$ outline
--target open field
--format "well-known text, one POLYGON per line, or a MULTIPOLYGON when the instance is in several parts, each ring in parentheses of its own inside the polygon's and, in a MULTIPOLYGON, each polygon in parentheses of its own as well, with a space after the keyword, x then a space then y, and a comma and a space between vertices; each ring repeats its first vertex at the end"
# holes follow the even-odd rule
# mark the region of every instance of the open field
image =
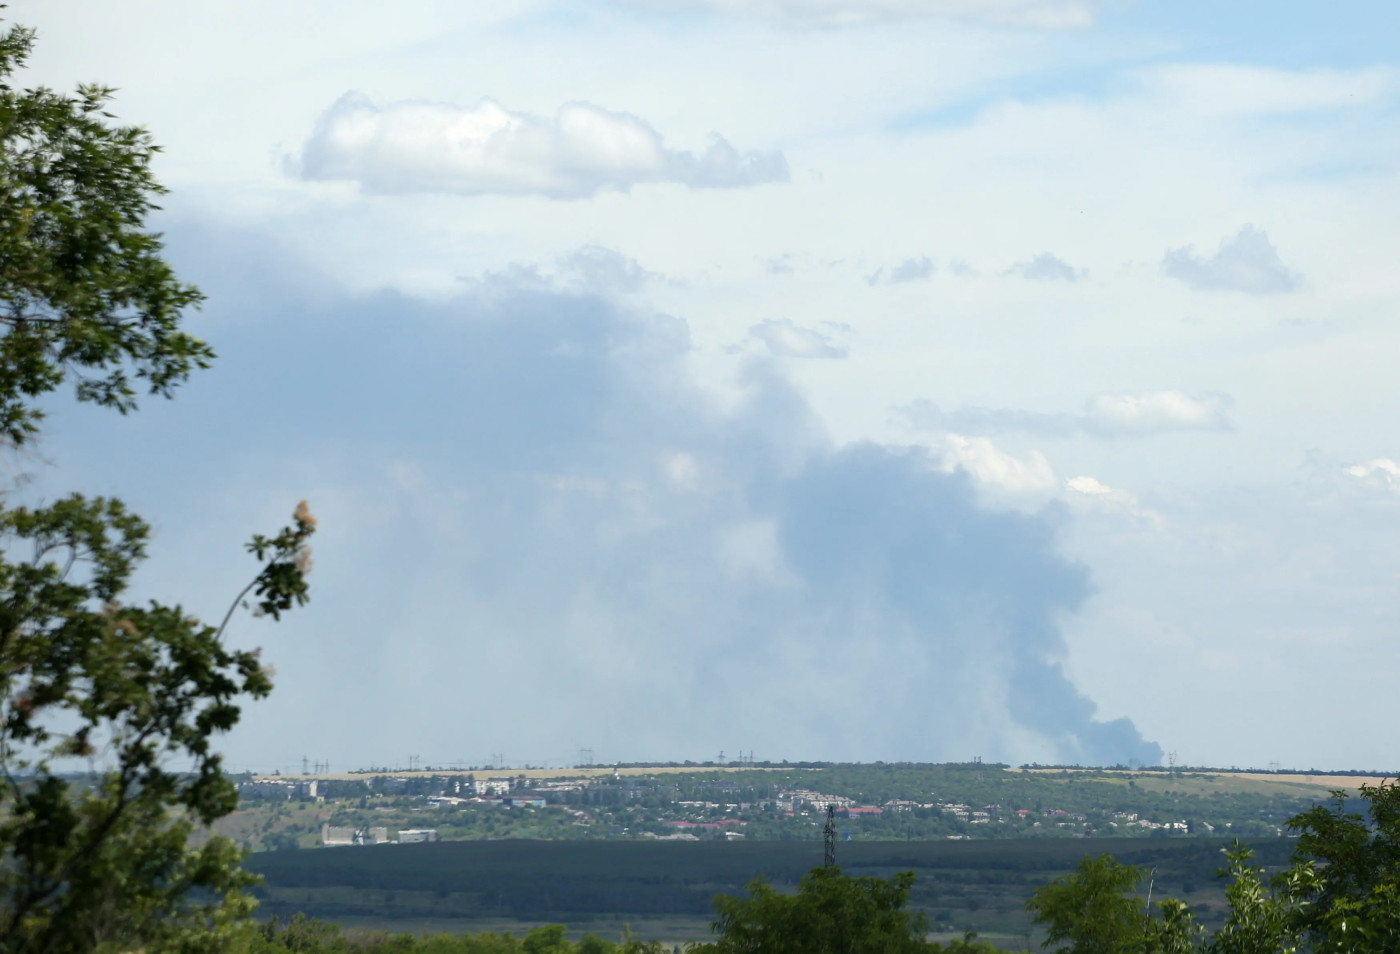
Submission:
POLYGON ((1225 771, 1182 771, 1174 773, 1114 769, 1006 768, 1005 772, 1057 776, 1095 778, 1110 783, 1121 780, 1124 785, 1130 778, 1138 786, 1148 790, 1162 791, 1169 790, 1189 792, 1195 794, 1226 794, 1241 793, 1264 794, 1294 793, 1311 797, 1325 797, 1328 792, 1336 789, 1356 793, 1362 784, 1375 785, 1393 777, 1382 775, 1318 775, 1300 773, 1245 772, 1225 771))
POLYGON ((1392 780, 1393 776, 1318 775, 1304 774, 1255 773, 1228 773, 1231 777, 1323 787, 1327 789, 1358 790, 1361 784, 1375 785, 1383 781, 1392 780))

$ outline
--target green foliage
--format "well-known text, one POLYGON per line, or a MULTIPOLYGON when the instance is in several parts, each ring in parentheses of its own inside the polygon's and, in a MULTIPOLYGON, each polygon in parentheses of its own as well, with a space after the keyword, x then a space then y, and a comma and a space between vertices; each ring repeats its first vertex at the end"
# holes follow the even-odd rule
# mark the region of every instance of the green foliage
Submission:
POLYGON ((1277 880, 1272 891, 1265 883, 1263 869, 1251 865, 1252 851, 1238 844, 1227 852, 1227 867, 1224 873, 1231 879, 1226 891, 1229 911, 1225 925, 1208 941, 1207 948, 1213 954, 1271 954, 1297 951, 1296 914, 1300 889, 1315 878, 1310 863, 1299 862, 1277 880))
MULTIPOLYGON (((192 853, 186 847, 195 822, 207 825, 237 807, 236 789, 225 777, 212 740, 237 722, 239 696, 264 697, 272 684, 255 651, 231 649, 221 641, 220 631, 169 605, 124 605, 119 599, 143 550, 147 527, 114 501, 73 496, 47 508, 0 510, 5 559, 0 560, 0 767, 4 780, 0 844, 0 946, 9 951, 94 950, 102 941, 135 937, 181 951, 190 930, 223 926, 251 909, 240 893, 251 879, 237 871, 237 851, 219 839, 192 853), (63 759, 91 758, 110 767, 79 787, 62 774, 63 759), (189 768, 173 772, 171 761, 189 768)), ((267 600, 286 597, 276 582, 276 567, 296 564, 315 525, 305 512, 294 520, 288 547, 276 550, 255 580, 270 581, 267 600)))
POLYGON ((719 896, 715 901, 718 916, 712 927, 718 936, 714 942, 693 948, 701 954, 852 954, 856 952, 883 952, 887 954, 926 951, 927 918, 904 909, 915 878, 912 872, 901 872, 888 881, 879 878, 843 876, 838 868, 818 867, 803 876, 794 895, 780 894, 762 879, 750 883, 747 897, 719 896))
POLYGON ((1238 842, 1226 851, 1226 897, 1228 912, 1224 926, 1209 936, 1195 923, 1186 904, 1172 899, 1159 904, 1160 919, 1145 919, 1142 901, 1129 895, 1141 879, 1141 870, 1118 864, 1108 855, 1083 861, 1079 873, 1056 880, 1038 890, 1029 905, 1037 921, 1049 927, 1047 945, 1068 941, 1071 952, 1142 952, 1149 954, 1281 954, 1309 951, 1343 954, 1391 954, 1400 949, 1400 786, 1384 782, 1360 787, 1368 806, 1367 816, 1345 812, 1345 793, 1336 792, 1331 806, 1321 805, 1297 815, 1288 826, 1299 834, 1291 865, 1268 881, 1263 868, 1252 864, 1253 852, 1238 842))
POLYGON ((142 380, 152 394, 167 395, 196 367, 206 367, 214 355, 206 344, 179 329, 181 312, 202 300, 196 288, 179 283, 161 256, 159 236, 143 229, 144 219, 163 190, 149 169, 157 148, 142 128, 110 125, 105 106, 114 90, 85 84, 72 97, 45 89, 15 90, 9 83, 14 71, 25 63, 35 35, 32 30, 13 26, 0 37, 0 310, 0 437, 18 444, 35 435, 42 413, 33 400, 73 378, 78 399, 128 412, 137 406, 133 377, 142 380))
POLYGON ((459 935, 440 934, 423 937, 403 933, 395 934, 382 932, 346 934, 335 924, 314 920, 299 914, 283 926, 274 919, 246 937, 247 954, 412 954, 669 954, 659 942, 642 942, 626 936, 617 944, 589 934, 577 942, 568 941, 562 925, 547 925, 535 928, 521 939, 506 933, 487 932, 459 935))
MULTIPOLYGON (((272 687, 257 652, 225 646, 224 628, 205 625, 175 605, 126 603, 121 599, 146 547, 149 527, 117 500, 71 495, 42 508, 0 507, 0 948, 8 952, 162 951, 207 953, 241 942, 252 901, 242 893, 253 879, 238 869, 238 850, 221 838, 190 848, 195 829, 229 813, 238 801, 212 742, 236 724, 241 697, 262 698, 272 687), (77 758, 98 767, 79 785, 69 771, 77 758)), ((178 283, 143 221, 161 190, 148 169, 156 148, 142 129, 109 125, 108 88, 84 85, 74 96, 11 87, 12 75, 28 56, 34 32, 14 26, 0 35, 0 448, 34 439, 43 416, 35 400, 72 379, 78 399, 128 412, 137 405, 133 377, 163 396, 213 357, 209 347, 180 329, 181 313, 201 300, 197 289, 178 283)), ((243 593, 255 592, 259 609, 274 617, 306 599, 307 544, 316 524, 303 503, 283 531, 248 545, 262 566, 243 593)))
POLYGON ((1035 922, 1047 928, 1047 945, 1067 942, 1069 946, 1061 949, 1078 954, 1127 954, 1141 949, 1146 925, 1145 903, 1127 893, 1135 890, 1142 877, 1141 869, 1119 863, 1109 854, 1083 858, 1074 873, 1053 881, 1036 890, 1027 905, 1035 922))
POLYGON ((1291 893, 1299 900, 1294 922, 1319 950, 1365 954, 1400 950, 1400 784, 1383 782, 1374 786, 1363 783, 1360 794, 1367 803, 1367 816, 1344 811, 1344 792, 1334 792, 1333 806, 1318 806, 1294 818, 1288 825, 1298 833, 1296 873, 1300 876, 1291 893))

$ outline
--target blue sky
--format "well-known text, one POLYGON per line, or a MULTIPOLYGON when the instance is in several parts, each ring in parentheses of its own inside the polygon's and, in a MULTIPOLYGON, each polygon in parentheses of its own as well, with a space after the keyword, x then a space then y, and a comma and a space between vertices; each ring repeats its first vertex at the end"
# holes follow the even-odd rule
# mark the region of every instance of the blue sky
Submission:
POLYGON ((261 646, 278 669, 278 690, 227 741, 234 768, 293 769, 304 754, 335 766, 510 761, 701 759, 742 749, 762 758, 1128 762, 1175 752, 1180 764, 1394 767, 1389 725, 1397 723, 1400 442, 1395 430, 1397 123, 1396 11, 1376 3, 1222 4, 1071 0, 676 0, 179 4, 166 0, 19 0, 8 13, 41 31, 28 82, 63 87, 94 79, 120 88, 115 111, 165 145, 157 170, 172 191, 158 220, 172 261, 210 297, 191 323, 221 357, 172 402, 120 419, 57 402, 26 493, 120 493, 158 527, 142 590, 215 617, 248 572, 238 544, 308 498, 320 520, 311 606, 275 627, 248 619, 236 638, 261 646))

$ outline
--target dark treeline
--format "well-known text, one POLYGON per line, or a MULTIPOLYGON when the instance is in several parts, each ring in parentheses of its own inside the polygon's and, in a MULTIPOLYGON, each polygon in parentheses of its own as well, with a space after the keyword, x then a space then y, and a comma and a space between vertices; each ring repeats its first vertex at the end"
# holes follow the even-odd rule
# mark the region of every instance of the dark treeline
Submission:
MULTIPOLYGON (((679 915, 705 918, 716 894, 738 892, 756 876, 790 889, 820 858, 811 844, 794 842, 591 842, 481 841, 264 853, 249 858, 249 866, 266 880, 256 891, 264 913, 288 918, 300 911, 322 918, 502 918, 587 924, 592 919, 679 915)), ((980 929, 1001 912, 1019 912, 1034 888, 1073 868, 1086 853, 1112 851, 1128 863, 1156 869, 1159 888, 1188 893, 1213 886, 1227 839, 1082 839, 851 843, 838 845, 838 859, 852 873, 917 872, 911 903, 943 928, 980 929)), ((1284 838, 1254 842, 1261 862, 1273 866, 1286 864, 1291 843, 1284 838)))

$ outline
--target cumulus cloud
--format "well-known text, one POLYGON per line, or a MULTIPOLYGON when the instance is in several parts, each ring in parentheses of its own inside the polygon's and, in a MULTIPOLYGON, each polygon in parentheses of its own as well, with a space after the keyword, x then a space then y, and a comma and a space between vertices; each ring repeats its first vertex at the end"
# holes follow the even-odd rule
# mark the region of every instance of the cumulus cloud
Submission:
POLYGON ((1075 268, 1053 254, 1042 252, 1029 261, 1017 263, 1007 270, 1007 274, 1014 274, 1030 280, 1043 281, 1064 281, 1073 282, 1087 277, 1087 270, 1075 268))
POLYGON ((636 260, 615 250, 599 245, 586 245, 563 257, 560 263, 562 270, 576 279, 584 289, 600 294, 618 294, 636 292, 648 282, 660 276, 642 267, 636 260))
POLYGON ((913 426, 927 430, 982 434, 1021 432, 1057 437, 1085 434, 1103 438, 1142 436, 1174 431, 1220 431, 1232 428, 1228 415, 1232 402, 1228 395, 1217 393, 1190 395, 1174 390, 1135 393, 1101 394, 1088 399, 1081 413, 1048 413, 999 408, 968 406, 945 412, 932 402, 921 398, 899 409, 901 416, 913 426))
POLYGON ((625 0, 635 7, 650 10, 703 10, 760 16, 804 26, 852 26, 883 21, 931 18, 949 18, 1016 27, 1046 29, 1082 29, 1094 24, 1094 4, 1081 0, 625 0))
POLYGON ((1230 290, 1256 294, 1284 293, 1295 290, 1302 283, 1298 273, 1285 266, 1265 231, 1247 223, 1235 236, 1222 240, 1215 254, 1207 258, 1196 254, 1190 245, 1166 252, 1161 264, 1163 273, 1198 290, 1230 290))
POLYGON ((226 322, 220 367, 258 367, 263 385, 249 393, 242 374, 215 375, 183 405, 194 418, 239 401, 262 463, 239 456, 249 444, 229 432, 186 434, 177 466, 157 479, 208 490, 205 498, 169 493, 163 521, 200 528, 188 546, 205 553, 210 512, 244 508, 249 486, 294 486, 314 498, 322 524, 314 605, 265 654, 276 661, 284 691, 252 710, 231 745, 250 762, 285 748, 285 725, 317 710, 315 751, 341 765, 392 757, 408 736, 427 761, 483 758, 492 750, 545 761, 589 745, 606 759, 695 758, 741 739, 765 758, 966 759, 1158 763, 1161 751, 1124 719, 1105 723, 1064 672, 1061 622, 1090 596, 1087 570, 1062 556, 1052 521, 1040 515, 992 510, 979 503, 978 479, 1025 487, 1047 481, 1043 459, 1014 461, 974 438, 938 449, 832 444, 806 400, 765 360, 746 365, 737 401, 720 406, 690 375, 686 323, 598 295, 502 278, 489 296, 471 285, 456 299, 425 302, 396 294, 290 303, 269 282, 249 321, 226 322), (373 665, 375 706, 341 687, 361 684, 367 659, 373 665), (470 692, 424 691, 441 674, 461 675, 470 692), (317 360, 316 398, 306 400, 305 356, 317 360), (472 718, 482 710, 519 712, 509 721, 472 718))
POLYGON ((934 448, 939 469, 946 474, 962 470, 984 485, 1014 494, 1044 494, 1056 490, 1057 482, 1053 468, 1043 454, 1034 450, 1024 459, 1002 451, 985 437, 968 437, 958 434, 947 434, 934 448))
POLYGON ((811 359, 844 359, 848 353, 845 346, 836 344, 829 336, 815 330, 797 326, 787 319, 769 319, 751 327, 750 334, 765 345, 770 353, 778 356, 811 359))
POLYGON ((673 183, 695 188, 731 188, 788 181, 788 163, 780 152, 739 151, 717 134, 701 154, 667 148, 660 133, 639 117, 581 102, 567 103, 551 119, 513 112, 486 98, 473 107, 410 101, 379 105, 353 91, 340 98, 318 121, 299 158, 288 167, 307 180, 355 180, 366 191, 380 193, 439 192, 465 194, 540 195, 560 199, 585 198, 607 189, 623 191, 644 183, 673 183))

